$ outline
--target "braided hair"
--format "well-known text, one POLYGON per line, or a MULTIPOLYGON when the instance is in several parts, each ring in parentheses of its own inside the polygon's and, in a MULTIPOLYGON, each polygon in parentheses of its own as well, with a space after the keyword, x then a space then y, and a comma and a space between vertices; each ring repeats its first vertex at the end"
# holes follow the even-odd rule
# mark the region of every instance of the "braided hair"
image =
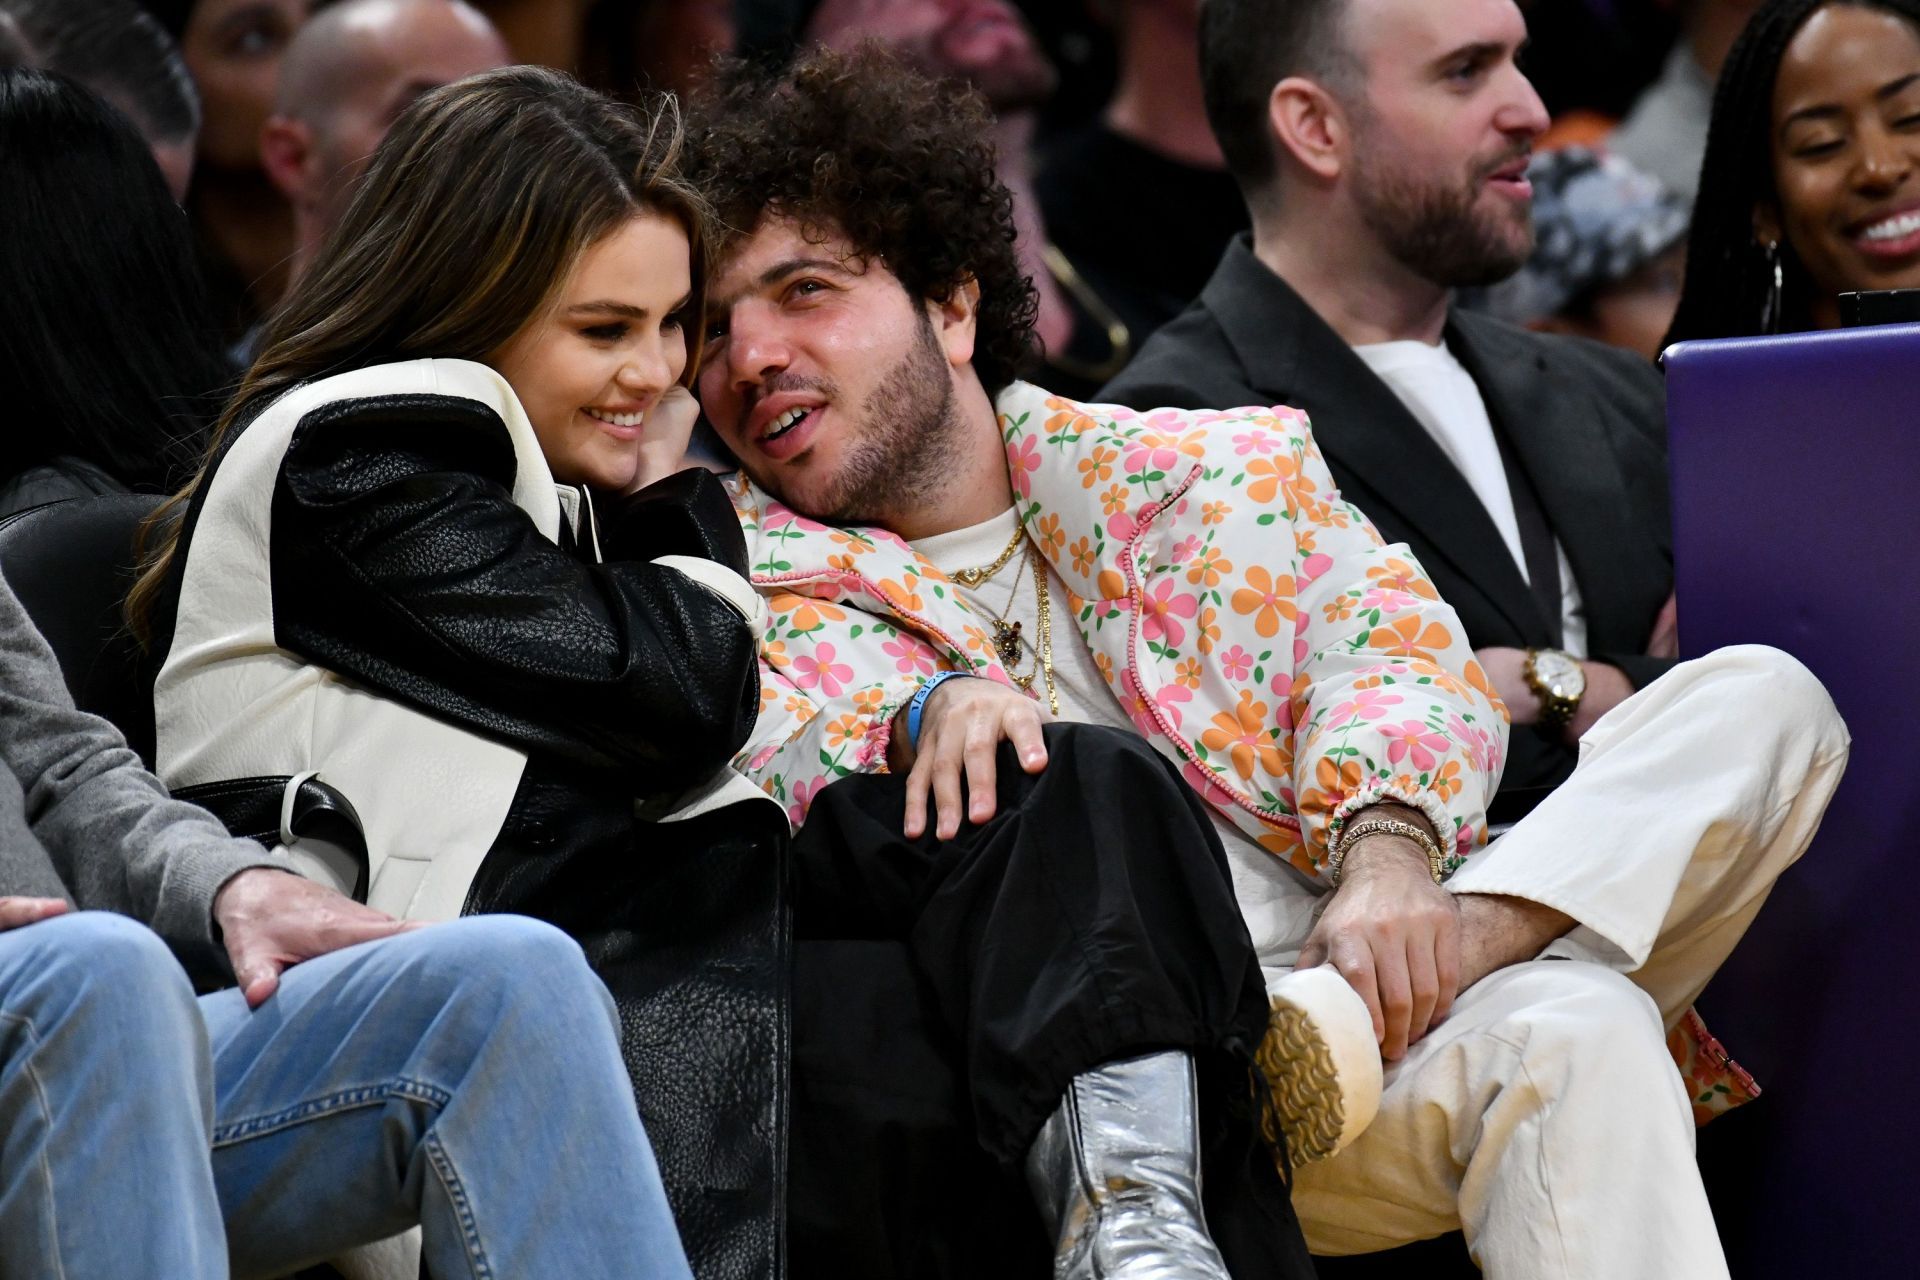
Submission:
MULTIPOLYGON (((1729 54, 1717 85, 1688 246, 1688 259, 1680 303, 1666 341, 1759 335, 1774 277, 1770 258, 1753 231, 1753 214, 1761 202, 1776 196, 1772 159, 1773 101, 1779 68, 1790 42, 1815 13, 1833 3, 1882 10, 1901 16, 1920 29, 1920 0, 1767 0, 1750 19, 1729 54)), ((1786 332, 1812 327, 1813 283, 1786 239, 1778 246, 1783 284, 1778 328, 1786 332)))

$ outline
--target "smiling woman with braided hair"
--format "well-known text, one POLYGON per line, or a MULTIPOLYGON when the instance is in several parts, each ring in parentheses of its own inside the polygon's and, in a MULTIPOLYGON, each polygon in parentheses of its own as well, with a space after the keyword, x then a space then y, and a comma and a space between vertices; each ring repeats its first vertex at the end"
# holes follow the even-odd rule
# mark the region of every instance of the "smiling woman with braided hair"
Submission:
POLYGON ((1730 54, 1718 86, 1690 241, 1686 283, 1669 341, 1837 327, 1841 292, 1920 287, 1920 0, 1770 0, 1753 17, 1730 54))

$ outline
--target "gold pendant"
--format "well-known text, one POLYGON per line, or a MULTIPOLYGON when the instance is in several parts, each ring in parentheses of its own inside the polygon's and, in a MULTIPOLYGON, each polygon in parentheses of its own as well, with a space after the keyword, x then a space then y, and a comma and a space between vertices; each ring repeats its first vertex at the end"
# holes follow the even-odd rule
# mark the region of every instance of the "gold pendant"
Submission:
POLYGON ((1021 638, 1021 623, 1017 620, 1011 623, 995 618, 993 625, 995 633, 994 642, 996 652, 1003 667, 1012 668, 1018 661, 1022 653, 1021 638))

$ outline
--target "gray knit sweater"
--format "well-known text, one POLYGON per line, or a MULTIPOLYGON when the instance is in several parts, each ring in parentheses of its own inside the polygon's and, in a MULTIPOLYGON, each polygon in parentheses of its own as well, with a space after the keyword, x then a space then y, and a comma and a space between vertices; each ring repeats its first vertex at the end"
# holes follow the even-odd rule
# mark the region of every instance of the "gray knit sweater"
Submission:
POLYGON ((0 578, 0 753, 6 767, 0 770, 0 895, 63 896, 82 908, 115 911, 142 920, 170 942, 205 945, 214 942, 211 907, 214 894, 230 877, 251 866, 277 866, 256 843, 230 837, 214 818, 194 806, 172 800, 110 723, 75 709, 56 660, 8 585, 0 578))

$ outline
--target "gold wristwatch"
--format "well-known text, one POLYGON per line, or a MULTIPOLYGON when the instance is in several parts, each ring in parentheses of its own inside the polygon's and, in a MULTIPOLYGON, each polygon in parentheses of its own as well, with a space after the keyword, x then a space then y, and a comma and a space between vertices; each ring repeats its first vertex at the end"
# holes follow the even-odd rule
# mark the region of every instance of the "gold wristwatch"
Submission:
POLYGON ((1524 681, 1540 700, 1542 705, 1539 723, 1550 728, 1564 728, 1574 715, 1586 690, 1586 676, 1579 660, 1567 652, 1552 648, 1528 649, 1522 674, 1524 681))

